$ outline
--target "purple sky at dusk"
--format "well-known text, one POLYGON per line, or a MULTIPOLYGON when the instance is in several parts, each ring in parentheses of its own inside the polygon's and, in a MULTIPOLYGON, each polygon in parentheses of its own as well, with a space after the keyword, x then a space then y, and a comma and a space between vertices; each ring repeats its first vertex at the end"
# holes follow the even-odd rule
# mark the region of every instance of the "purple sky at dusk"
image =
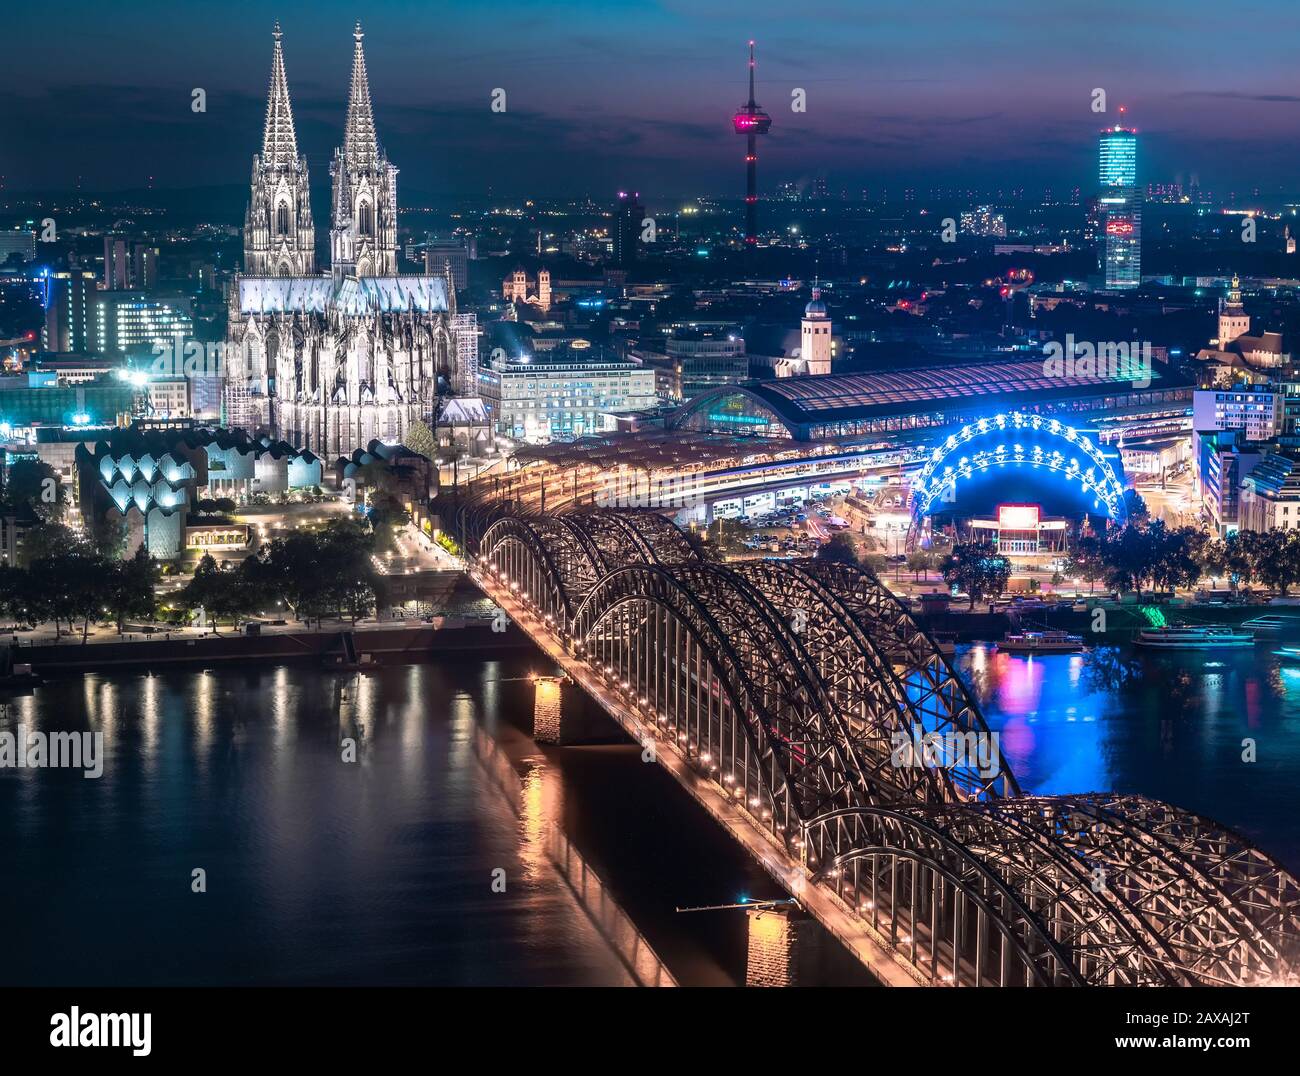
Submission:
POLYGON ((1093 187, 1096 131, 1122 102, 1141 133, 1140 178, 1144 183, 1192 178, 1220 190, 1300 190, 1299 6, 1285 2, 1032 4, 786 3, 763 0, 749 4, 586 2, 435 5, 414 2, 146 3, 74 3, 53 7, 13 6, 3 15, 6 62, 0 69, 0 169, 7 190, 83 187, 188 186, 242 183, 259 146, 274 19, 280 18, 299 139, 319 184, 343 120, 354 19, 362 17, 379 133, 405 187, 436 193, 575 194, 638 186, 646 196, 740 192, 742 142, 730 132, 729 116, 745 97, 745 41, 759 41, 759 100, 775 120, 759 152, 762 186, 826 173, 832 190, 914 186, 1093 187), (1099 117, 1090 110, 1092 88, 1105 87, 1112 113, 1099 117), (190 90, 207 89, 208 112, 191 113, 190 90), (494 87, 508 91, 505 115, 488 109, 494 87), (794 87, 807 90, 807 113, 789 109, 794 87))

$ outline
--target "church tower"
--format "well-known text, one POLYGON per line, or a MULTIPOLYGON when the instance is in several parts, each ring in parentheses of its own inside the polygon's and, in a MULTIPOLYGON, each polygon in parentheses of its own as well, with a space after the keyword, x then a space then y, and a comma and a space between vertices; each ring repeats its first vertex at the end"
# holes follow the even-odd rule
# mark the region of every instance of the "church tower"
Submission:
POLYGON ((1235 274, 1226 300, 1220 300, 1219 306, 1218 323, 1219 336, 1217 347, 1222 350, 1239 337, 1249 332, 1250 326, 1250 317, 1246 313, 1242 302, 1239 278, 1235 274))
POLYGON ((354 32, 354 53, 343 146, 336 150, 330 169, 333 182, 331 244, 331 267, 336 280, 348 275, 360 277, 397 275, 397 231, 396 170, 388 161, 378 143, 372 108, 362 41, 364 36, 359 21, 354 32))
POLYGON ((246 214, 244 233, 244 273, 251 276, 307 276, 315 273, 313 220, 311 213, 306 159, 298 153, 282 49, 280 24, 276 22, 273 33, 274 47, 262 153, 253 157, 250 201, 246 214))
POLYGON ((807 304, 801 324, 801 346, 800 357, 805 362, 808 375, 822 375, 831 373, 832 357, 832 324, 825 305, 820 296, 820 288, 815 286, 812 290, 812 300, 807 304))

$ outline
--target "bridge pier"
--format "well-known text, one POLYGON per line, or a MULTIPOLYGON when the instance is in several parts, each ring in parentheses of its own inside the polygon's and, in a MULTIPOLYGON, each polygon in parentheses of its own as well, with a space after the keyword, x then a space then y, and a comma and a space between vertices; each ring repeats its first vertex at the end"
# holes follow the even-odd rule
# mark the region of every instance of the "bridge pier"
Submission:
POLYGON ((533 739, 537 742, 559 746, 565 742, 562 697, 562 685, 567 678, 562 676, 538 676, 534 678, 535 688, 535 697, 533 719, 533 739))
POLYGON ((825 931, 819 923, 800 909, 790 908, 770 908, 747 911, 748 941, 745 986, 750 987, 786 987, 815 984, 820 968, 825 931))

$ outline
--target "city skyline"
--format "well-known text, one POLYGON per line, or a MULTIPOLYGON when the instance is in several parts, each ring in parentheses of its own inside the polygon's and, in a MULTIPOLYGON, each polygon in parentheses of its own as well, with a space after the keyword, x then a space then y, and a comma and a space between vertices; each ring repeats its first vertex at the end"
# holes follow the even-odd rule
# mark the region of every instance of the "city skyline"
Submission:
POLYGON ((323 167, 343 125, 351 25, 361 15, 373 57, 372 90, 381 140, 392 158, 403 160, 405 187, 440 194, 564 195, 635 186, 645 193, 744 195, 736 176, 728 120, 745 98, 745 53, 751 37, 760 46, 759 102, 777 121, 765 143, 762 197, 779 181, 805 182, 829 173, 831 190, 952 182, 1087 191, 1093 140, 1123 102, 1143 138, 1144 182, 1184 181, 1248 192, 1287 188, 1283 177, 1300 169, 1300 147, 1287 137, 1300 111, 1284 43, 1297 16, 1279 4, 1259 4, 1246 12, 1269 25, 1248 66, 1191 64, 1188 58, 1216 55, 1222 32, 1222 10, 1205 4, 1156 11, 1132 12, 1110 3, 1084 17, 1060 13, 1036 23, 956 12, 919 27, 894 4, 865 18, 832 4, 815 32, 805 15, 760 2, 734 18, 664 6, 648 9, 575 5, 545 15, 504 7, 481 11, 422 12, 382 3, 359 9, 334 4, 222 19, 214 15, 172 24, 149 4, 111 14, 75 4, 74 30, 48 41, 36 11, 14 13, 11 39, 20 46, 0 82, 12 105, 0 120, 0 137, 11 150, 2 173, 6 191, 194 187, 236 183, 265 99, 267 40, 276 16, 281 20, 300 143, 310 163, 323 167), (193 88, 205 89, 208 111, 195 115, 189 107, 193 88), (1094 89, 1106 89, 1108 113, 1093 112, 1094 89), (495 89, 506 90, 506 111, 490 111, 495 89), (806 91, 807 112, 791 110, 794 90, 806 91), (582 190, 576 190, 573 164, 582 160, 582 190), (1091 47, 1065 48, 1077 36, 1091 47))

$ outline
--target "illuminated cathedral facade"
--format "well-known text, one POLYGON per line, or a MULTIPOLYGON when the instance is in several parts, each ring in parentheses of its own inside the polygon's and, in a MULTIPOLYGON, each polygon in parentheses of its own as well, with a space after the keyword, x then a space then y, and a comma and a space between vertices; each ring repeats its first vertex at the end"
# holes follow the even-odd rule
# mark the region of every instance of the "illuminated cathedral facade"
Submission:
POLYGON ((333 155, 328 270, 317 271, 306 159, 298 151, 283 56, 281 31, 277 23, 262 152, 253 159, 250 199, 244 226, 244 270, 231 286, 223 403, 225 424, 253 432, 263 431, 325 457, 343 456, 375 439, 399 444, 416 421, 431 422, 440 397, 448 390, 476 398, 477 331, 473 315, 457 315, 455 293, 449 275, 402 275, 398 268, 396 170, 379 145, 372 109, 360 25, 355 29, 350 91, 342 145, 333 155))

